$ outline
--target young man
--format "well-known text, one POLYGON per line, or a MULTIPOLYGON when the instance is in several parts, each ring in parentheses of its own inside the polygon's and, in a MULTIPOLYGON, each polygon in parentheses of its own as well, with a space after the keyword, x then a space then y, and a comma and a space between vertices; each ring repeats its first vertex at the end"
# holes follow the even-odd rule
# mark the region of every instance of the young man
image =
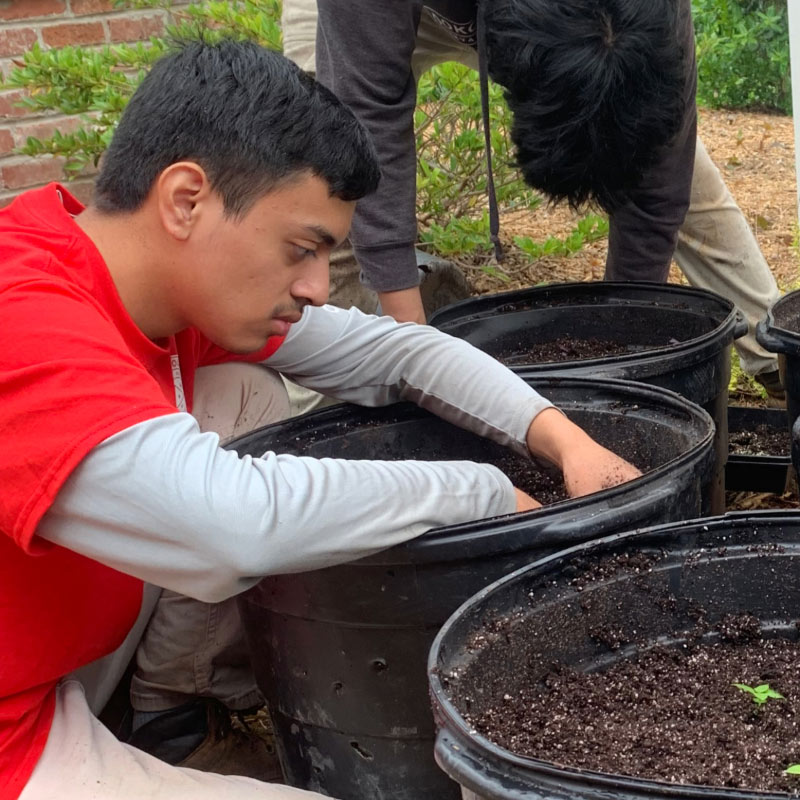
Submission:
MULTIPOLYGON (((348 233, 355 202, 378 185, 378 164, 364 130, 334 96, 280 56, 248 43, 189 44, 158 62, 129 103, 100 170, 93 204, 86 209, 55 184, 23 195, 0 214, 2 257, 0 264, 0 423, 4 432, 0 474, 0 639, 0 800, 288 798, 317 796, 255 781, 174 767, 118 740, 93 717, 80 685, 64 676, 114 650, 127 637, 142 607, 144 581, 214 609, 268 574, 315 569, 366 555, 446 524, 537 507, 493 466, 462 462, 439 463, 320 460, 277 455, 243 459, 219 446, 225 438, 288 413, 286 393, 275 371, 338 398, 376 405, 407 399, 524 453, 533 453, 562 467, 570 494, 582 495, 635 477, 638 470, 600 446, 498 362, 434 329, 327 307, 328 254, 348 233)), ((220 673, 186 690, 213 696, 225 694, 227 662, 221 658, 220 673)), ((213 614, 204 633, 216 638, 222 622, 213 614)))
POLYGON ((425 321, 414 248, 416 240, 415 197, 416 158, 413 131, 416 82, 423 71, 450 59, 477 69, 478 11, 483 13, 489 75, 504 87, 514 118, 513 137, 521 170, 527 182, 550 198, 577 203, 592 199, 611 214, 606 279, 665 281, 673 255, 692 285, 717 291, 740 307, 748 319, 750 332, 736 343, 743 367, 779 399, 783 395, 775 358, 755 341, 755 327, 780 292, 748 224, 701 143, 696 149, 695 52, 689 0, 398 0, 389 4, 363 0, 285 0, 283 8, 285 54, 305 69, 316 69, 318 78, 352 109, 374 137, 384 177, 378 191, 358 205, 351 235, 366 288, 376 292, 383 311, 402 321, 425 321))

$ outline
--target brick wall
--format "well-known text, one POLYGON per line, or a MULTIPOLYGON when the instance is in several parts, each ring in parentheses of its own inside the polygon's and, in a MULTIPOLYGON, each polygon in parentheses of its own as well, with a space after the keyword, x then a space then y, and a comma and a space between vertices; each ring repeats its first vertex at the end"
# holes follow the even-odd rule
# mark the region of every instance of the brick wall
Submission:
MULTIPOLYGON (((155 9, 137 10, 116 10, 111 0, 0 0, 0 69, 7 74, 14 57, 21 56, 35 41, 44 47, 57 47, 69 44, 90 46, 141 40, 163 32, 164 12, 155 9)), ((47 138, 55 129, 67 134, 81 123, 73 118, 55 115, 34 115, 15 105, 20 92, 6 90, 0 93, 0 205, 5 205, 19 192, 51 181, 64 179, 61 159, 45 156, 34 159, 16 154, 13 150, 23 144, 28 136, 47 138)), ((70 188, 84 200, 91 194, 91 176, 83 176, 70 184, 70 188)))

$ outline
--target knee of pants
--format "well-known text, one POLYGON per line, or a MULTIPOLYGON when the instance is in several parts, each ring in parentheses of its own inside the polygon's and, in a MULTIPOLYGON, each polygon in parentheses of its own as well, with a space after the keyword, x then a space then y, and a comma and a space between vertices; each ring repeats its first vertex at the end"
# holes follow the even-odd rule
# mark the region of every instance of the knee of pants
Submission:
POLYGON ((195 375, 193 413, 203 432, 212 431, 219 435, 222 444, 262 426, 288 418, 290 414, 289 398, 283 381, 277 372, 263 365, 237 362, 200 368, 195 375))

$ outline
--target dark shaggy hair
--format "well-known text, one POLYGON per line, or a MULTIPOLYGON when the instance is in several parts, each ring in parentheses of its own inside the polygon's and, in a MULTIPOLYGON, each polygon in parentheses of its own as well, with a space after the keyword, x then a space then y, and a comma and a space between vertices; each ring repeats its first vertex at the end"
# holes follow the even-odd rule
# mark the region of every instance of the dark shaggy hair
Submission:
POLYGON ((514 118, 512 133, 518 164, 527 183, 547 194, 554 201, 565 200, 575 208, 591 200, 609 212, 625 203, 629 191, 639 183, 645 170, 657 159, 658 151, 677 134, 685 114, 687 81, 693 60, 686 52, 686 24, 679 11, 679 0, 482 0, 490 76, 506 89, 506 97, 514 118))
POLYGON ((134 94, 124 112, 103 160, 96 184, 94 205, 105 212, 134 211, 142 205, 160 172, 182 159, 198 163, 207 173, 211 186, 222 197, 226 214, 235 218, 244 215, 261 196, 307 171, 327 181, 331 194, 345 200, 356 200, 376 189, 380 175, 376 153, 364 128, 330 91, 312 79, 281 55, 251 42, 224 40, 217 43, 189 42, 157 61, 134 94))

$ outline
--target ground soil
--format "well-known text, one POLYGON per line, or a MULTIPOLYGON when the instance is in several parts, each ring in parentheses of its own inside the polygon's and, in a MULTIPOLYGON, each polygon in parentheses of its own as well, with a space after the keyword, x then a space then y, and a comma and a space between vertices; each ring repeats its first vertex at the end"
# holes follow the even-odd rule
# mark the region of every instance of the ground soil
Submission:
POLYGON ((800 779, 782 774, 787 767, 800 761, 800 674, 797 669, 800 647, 797 642, 780 639, 760 640, 758 621, 752 618, 726 619, 720 643, 661 648, 621 661, 603 673, 582 673, 566 667, 554 668, 544 681, 529 681, 498 705, 469 720, 476 730, 511 751, 566 766, 678 783, 754 789, 763 791, 792 792, 800 790, 800 779), (766 683, 786 699, 772 699, 759 708, 748 695, 732 685, 735 681, 753 686, 766 683))
POLYGON ((787 427, 778 428, 772 427, 762 423, 751 430, 729 431, 729 452, 738 454, 757 455, 770 455, 789 456, 791 449, 791 435, 787 427))

